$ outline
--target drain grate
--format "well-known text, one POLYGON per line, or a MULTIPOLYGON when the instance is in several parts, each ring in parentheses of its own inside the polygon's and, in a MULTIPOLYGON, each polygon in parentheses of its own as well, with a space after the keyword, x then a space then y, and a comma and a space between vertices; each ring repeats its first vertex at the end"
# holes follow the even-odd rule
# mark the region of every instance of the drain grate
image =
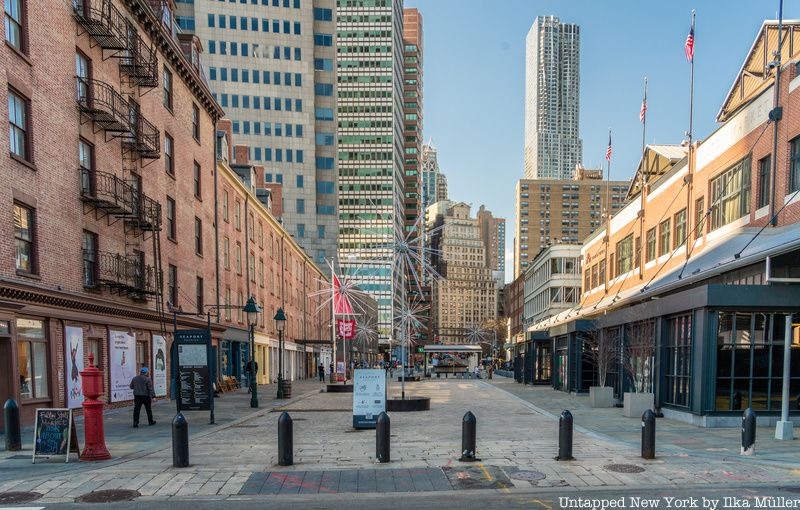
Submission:
POLYGON ((22 504, 34 501, 42 497, 41 493, 31 492, 18 492, 0 492, 0 504, 22 504))
POLYGON ((509 474, 509 477, 516 480, 527 481, 536 481, 540 480, 545 479, 546 475, 541 472, 530 470, 524 471, 519 471, 509 474))
POLYGON ((257 428, 260 426, 256 424, 239 424, 237 425, 233 425, 229 428, 257 428))
POLYGON ((91 492, 78 497, 75 501, 78 503, 105 503, 125 501, 131 501, 140 496, 141 495, 138 491, 118 489, 116 490, 103 490, 91 492))
POLYGON ((630 464, 611 464, 603 466, 605 467, 603 468, 609 471, 621 473, 640 473, 645 471, 645 469, 639 466, 630 464))

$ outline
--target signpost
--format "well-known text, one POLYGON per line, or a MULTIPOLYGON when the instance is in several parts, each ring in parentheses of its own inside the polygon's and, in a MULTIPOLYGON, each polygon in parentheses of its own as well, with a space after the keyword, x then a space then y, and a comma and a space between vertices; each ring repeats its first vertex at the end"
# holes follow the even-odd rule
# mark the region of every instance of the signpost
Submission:
POLYGON ((209 331, 205 329, 196 329, 192 330, 175 330, 175 352, 177 356, 177 369, 175 377, 175 383, 178 390, 176 399, 178 412, 185 410, 196 410, 213 412, 213 390, 212 381, 213 375, 210 370, 211 348, 211 339, 209 331))
POLYGON ((382 369, 355 369, 353 379, 353 428, 360 429, 376 428, 378 415, 386 410, 386 371, 382 369))
POLYGON ((65 455, 65 462, 69 462, 69 454, 73 452, 78 453, 77 435, 73 421, 72 410, 64 408, 42 408, 36 409, 32 463, 35 463, 37 457, 43 457, 47 458, 65 455))

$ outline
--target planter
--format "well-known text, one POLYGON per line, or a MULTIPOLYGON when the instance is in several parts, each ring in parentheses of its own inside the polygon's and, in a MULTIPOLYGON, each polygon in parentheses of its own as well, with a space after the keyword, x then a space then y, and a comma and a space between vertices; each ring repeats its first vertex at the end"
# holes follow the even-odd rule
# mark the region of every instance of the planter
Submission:
POLYGON ((328 384, 326 388, 326 393, 353 393, 353 384, 340 384, 328 384))
POLYGON ((654 403, 654 393, 638 393, 624 392, 623 413, 624 417, 641 418, 642 414, 647 410, 652 410, 654 403))
POLYGON ((430 411, 430 397, 407 397, 403 399, 396 397, 387 399, 387 411, 403 412, 407 412, 430 411))
POLYGON ((613 387, 607 387, 593 386, 589 388, 589 403, 592 408, 608 408, 613 407, 613 387))

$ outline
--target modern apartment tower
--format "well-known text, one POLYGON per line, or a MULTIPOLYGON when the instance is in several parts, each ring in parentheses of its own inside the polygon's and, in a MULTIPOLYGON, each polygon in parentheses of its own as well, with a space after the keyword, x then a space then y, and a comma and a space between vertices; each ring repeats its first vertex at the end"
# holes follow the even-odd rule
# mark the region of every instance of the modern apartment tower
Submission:
POLYGON ((213 1, 177 2, 176 20, 184 32, 194 32, 201 40, 206 50, 201 56, 211 90, 233 124, 233 134, 237 142, 249 147, 249 162, 265 167, 264 184, 271 189, 280 186, 281 203, 274 210, 281 211, 283 225, 316 263, 324 269, 325 259, 335 257, 337 232, 336 109, 336 78, 334 66, 336 51, 335 0, 266 0, 258 2, 219 2, 213 1))
POLYGON ((403 28, 403 83, 404 139, 404 223, 406 231, 411 230, 417 222, 419 217, 424 211, 421 207, 420 194, 422 182, 420 169, 421 165, 423 138, 423 112, 422 108, 423 92, 423 20, 417 8, 405 8, 403 12, 404 21, 403 28))
POLYGON ((394 337, 394 317, 405 297, 405 276, 395 266, 392 246, 396 238, 403 234, 404 201, 403 86, 403 0, 337 0, 336 29, 337 33, 338 131, 339 155, 339 259, 342 270, 348 272, 356 283, 377 301, 379 342, 386 344, 394 337))
POLYGON ((528 179, 571 179, 577 164, 582 163, 582 142, 579 136, 580 48, 580 30, 578 25, 562 23, 556 16, 538 16, 526 37, 526 51, 524 176, 528 179))

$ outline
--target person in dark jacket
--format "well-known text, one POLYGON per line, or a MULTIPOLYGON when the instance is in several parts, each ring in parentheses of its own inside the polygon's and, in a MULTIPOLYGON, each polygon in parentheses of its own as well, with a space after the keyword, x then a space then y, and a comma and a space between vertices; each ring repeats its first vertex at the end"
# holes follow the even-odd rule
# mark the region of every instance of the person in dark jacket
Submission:
POLYGON ((134 400, 133 427, 137 429, 139 421, 141 407, 144 405, 148 419, 148 424, 152 426, 157 423, 153 418, 151 407, 151 398, 155 396, 151 379, 148 376, 148 367, 142 367, 139 375, 133 378, 129 386, 134 391, 134 400))
POLYGON ((325 370, 324 364, 321 361, 318 367, 318 372, 319 380, 320 382, 324 382, 325 370))

